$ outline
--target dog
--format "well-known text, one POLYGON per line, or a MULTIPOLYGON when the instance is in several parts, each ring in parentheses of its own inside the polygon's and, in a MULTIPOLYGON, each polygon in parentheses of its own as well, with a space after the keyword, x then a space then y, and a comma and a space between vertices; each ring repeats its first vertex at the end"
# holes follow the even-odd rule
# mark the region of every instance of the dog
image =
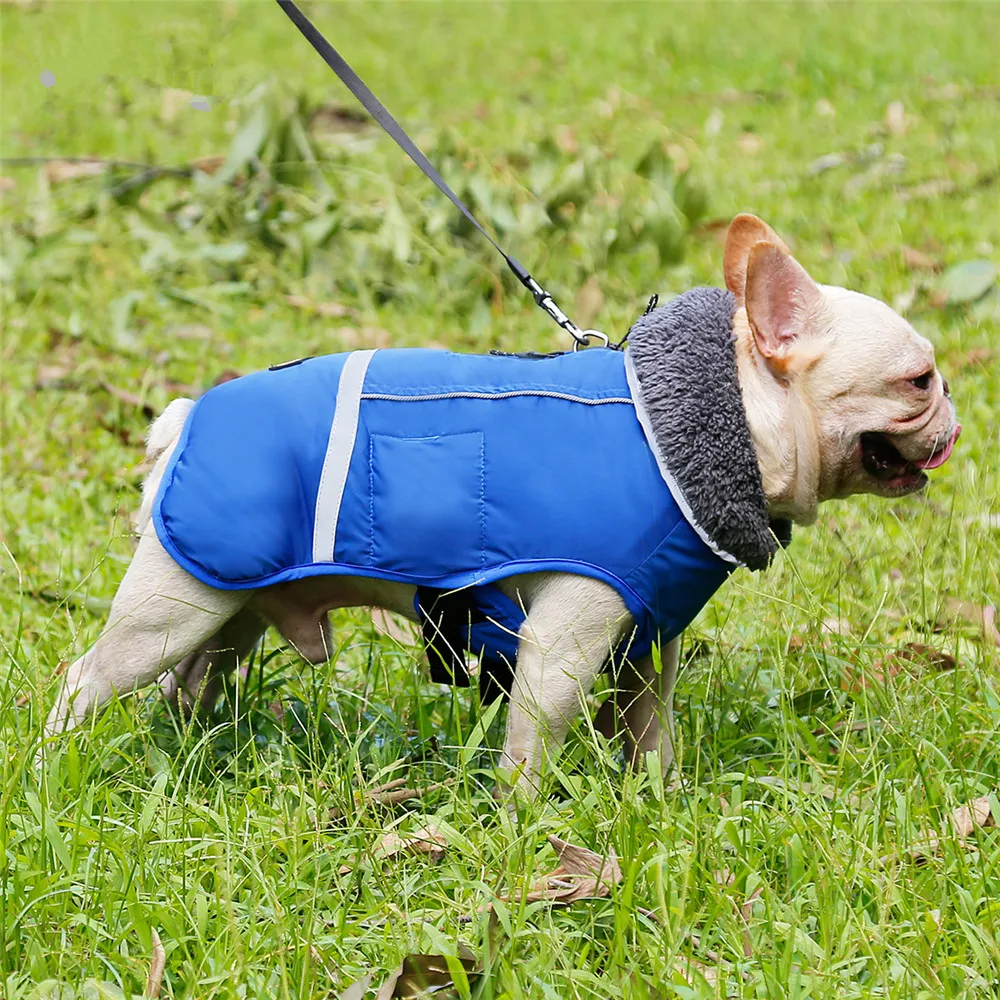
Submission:
POLYGON ((220 677, 235 668, 272 624, 309 663, 325 662, 331 653, 329 610, 357 606, 382 608, 421 623, 436 678, 468 683, 464 653, 479 653, 484 693, 511 698, 500 771, 508 785, 536 794, 547 758, 558 753, 570 724, 603 668, 611 663, 616 691, 610 722, 632 762, 655 750, 665 776, 673 765, 672 701, 681 632, 734 567, 764 568, 794 525, 811 524, 822 501, 864 493, 896 498, 917 491, 951 453, 961 429, 931 344, 888 306, 859 292, 816 284, 769 225, 752 215, 738 215, 728 230, 723 259, 726 289, 693 289, 636 322, 624 352, 596 348, 555 357, 484 357, 423 350, 362 351, 290 363, 213 388, 197 402, 175 399, 150 428, 147 453, 152 464, 137 517, 138 546, 98 640, 67 672, 46 728, 50 736, 76 725, 106 701, 158 680, 165 693, 191 707, 216 696, 220 677))

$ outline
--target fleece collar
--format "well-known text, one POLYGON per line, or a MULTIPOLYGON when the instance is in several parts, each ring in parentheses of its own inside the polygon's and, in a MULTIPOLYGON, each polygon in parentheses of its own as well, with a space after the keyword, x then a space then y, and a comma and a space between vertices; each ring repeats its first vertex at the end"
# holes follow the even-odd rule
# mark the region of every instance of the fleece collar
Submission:
POLYGON ((721 558, 757 570, 767 566, 780 545, 790 540, 790 523, 770 520, 738 380, 733 331, 736 300, 730 292, 715 288, 695 288, 641 317, 630 330, 625 360, 629 385, 639 418, 662 475, 673 496, 698 535, 721 558))

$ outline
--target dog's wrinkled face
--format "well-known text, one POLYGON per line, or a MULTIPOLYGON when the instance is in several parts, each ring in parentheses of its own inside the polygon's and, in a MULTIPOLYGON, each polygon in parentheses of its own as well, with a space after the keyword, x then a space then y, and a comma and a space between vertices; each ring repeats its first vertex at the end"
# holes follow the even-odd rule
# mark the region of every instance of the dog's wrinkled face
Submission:
POLYGON ((839 288, 821 287, 829 325, 825 351, 802 379, 802 391, 811 404, 820 438, 826 496, 839 497, 865 492, 896 497, 919 490, 928 482, 925 470, 937 468, 949 458, 960 431, 946 381, 936 369, 933 346, 887 305, 869 297, 839 288))
POLYGON ((920 489, 927 481, 926 470, 937 468, 948 459, 960 432, 946 382, 936 368, 933 346, 884 302, 842 288, 817 285, 770 227, 752 215, 734 219, 727 239, 725 263, 727 285, 745 309, 754 351, 762 376, 771 378, 798 422, 812 424, 797 437, 797 463, 811 465, 816 502, 858 493, 897 497, 920 489), (814 442, 813 454, 805 454, 804 442, 814 442))

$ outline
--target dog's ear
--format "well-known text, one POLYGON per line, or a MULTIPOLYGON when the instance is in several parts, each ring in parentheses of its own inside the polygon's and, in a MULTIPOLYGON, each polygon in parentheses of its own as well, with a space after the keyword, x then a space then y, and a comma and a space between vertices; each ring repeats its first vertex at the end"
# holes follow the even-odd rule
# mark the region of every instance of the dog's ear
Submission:
POLYGON ((747 264, 745 288, 745 305, 750 326, 757 348, 776 373, 785 373, 796 339, 814 328, 824 306, 823 295, 818 285, 784 247, 767 242, 756 242, 751 248, 747 264))
POLYGON ((760 242, 770 243, 786 252, 791 252, 770 226, 754 215, 745 213, 735 216, 728 230, 724 252, 724 275, 727 288, 737 298, 738 304, 742 306, 745 301, 745 290, 748 261, 754 244, 760 242))

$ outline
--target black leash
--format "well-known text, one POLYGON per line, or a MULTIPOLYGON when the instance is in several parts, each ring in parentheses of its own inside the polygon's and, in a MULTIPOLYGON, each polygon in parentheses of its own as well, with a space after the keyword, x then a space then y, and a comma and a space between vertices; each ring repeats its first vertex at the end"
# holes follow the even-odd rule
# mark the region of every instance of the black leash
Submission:
POLYGON ((537 305, 574 339, 574 350, 588 346, 592 338, 602 341, 605 347, 612 346, 606 334, 595 330, 582 330, 566 316, 553 300, 517 259, 505 252, 473 215, 390 113, 337 51, 292 0, 277 0, 279 5, 311 45, 368 112, 436 186, 494 247, 502 256, 513 274, 531 293, 537 305))

